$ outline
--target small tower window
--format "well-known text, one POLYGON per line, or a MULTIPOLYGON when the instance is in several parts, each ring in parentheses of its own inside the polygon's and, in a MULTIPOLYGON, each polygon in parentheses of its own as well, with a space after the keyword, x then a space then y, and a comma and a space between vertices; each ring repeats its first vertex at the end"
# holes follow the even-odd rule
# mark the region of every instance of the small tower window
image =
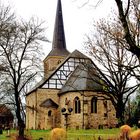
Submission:
POLYGON ((75 113, 81 113, 81 106, 80 99, 77 97, 75 97, 74 102, 75 108, 74 106, 75 110, 75 113))
POLYGON ((91 113, 97 113, 97 97, 93 97, 91 101, 91 113))
POLYGON ((57 64, 60 64, 61 62, 61 60, 58 60, 57 64))

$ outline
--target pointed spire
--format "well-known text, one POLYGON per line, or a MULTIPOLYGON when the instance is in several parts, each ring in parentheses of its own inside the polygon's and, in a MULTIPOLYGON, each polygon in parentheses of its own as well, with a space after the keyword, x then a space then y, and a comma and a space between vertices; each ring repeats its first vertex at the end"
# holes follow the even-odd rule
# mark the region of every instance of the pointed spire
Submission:
POLYGON ((49 56, 67 56, 69 53, 66 48, 65 34, 64 30, 63 19, 62 11, 61 0, 58 0, 57 7, 55 22, 54 31, 53 37, 52 48, 51 53, 50 51, 49 56))

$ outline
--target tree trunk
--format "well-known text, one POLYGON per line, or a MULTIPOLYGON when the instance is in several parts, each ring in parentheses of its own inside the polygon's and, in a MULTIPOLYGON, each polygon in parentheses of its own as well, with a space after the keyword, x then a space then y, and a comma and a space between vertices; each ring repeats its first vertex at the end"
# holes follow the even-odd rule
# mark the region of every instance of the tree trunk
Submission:
POLYGON ((18 121, 19 134, 17 138, 17 140, 25 140, 24 135, 24 133, 25 125, 23 120, 22 119, 19 123, 18 121))
POLYGON ((18 91, 16 95, 15 93, 16 108, 16 116, 18 120, 18 126, 19 134, 18 132, 19 136, 18 135, 17 140, 24 140, 24 132, 25 126, 24 122, 21 117, 21 110, 19 97, 18 94, 19 96, 18 91))
POLYGON ((116 107, 115 106, 116 110, 116 116, 118 120, 118 125, 120 126, 124 124, 125 122, 124 114, 125 108, 124 103, 123 105, 123 101, 119 100, 121 101, 118 101, 118 103, 116 107))
POLYGON ((23 121, 21 120, 22 121, 18 124, 19 128, 19 136, 23 136, 24 138, 24 131, 25 125, 23 121))

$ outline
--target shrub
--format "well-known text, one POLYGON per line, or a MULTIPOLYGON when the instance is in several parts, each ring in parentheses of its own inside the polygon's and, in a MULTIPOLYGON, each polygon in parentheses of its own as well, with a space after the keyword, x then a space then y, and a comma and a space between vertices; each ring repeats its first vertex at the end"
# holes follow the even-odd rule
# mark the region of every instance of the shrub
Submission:
POLYGON ((67 138, 66 134, 66 130, 62 128, 56 128, 52 129, 52 130, 50 134, 50 139, 53 140, 66 140, 66 136, 67 138))

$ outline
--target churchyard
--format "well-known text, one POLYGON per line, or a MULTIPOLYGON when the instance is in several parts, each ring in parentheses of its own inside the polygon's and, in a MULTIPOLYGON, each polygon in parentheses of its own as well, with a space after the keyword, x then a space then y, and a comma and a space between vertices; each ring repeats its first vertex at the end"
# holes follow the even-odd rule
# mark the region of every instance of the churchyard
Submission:
MULTIPOLYGON (((117 136, 119 134, 120 130, 119 128, 114 128, 112 129, 99 129, 83 130, 68 130, 67 133, 67 140, 92 140, 99 139, 99 137, 102 138, 107 139, 117 136)), ((29 139, 30 140, 49 140, 50 130, 29 130, 27 131, 26 129, 25 134, 29 139)), ((10 130, 10 134, 11 135, 7 136, 7 131, 3 131, 3 134, 0 134, 0 140, 15 140, 15 138, 17 131, 15 130, 10 130)))

